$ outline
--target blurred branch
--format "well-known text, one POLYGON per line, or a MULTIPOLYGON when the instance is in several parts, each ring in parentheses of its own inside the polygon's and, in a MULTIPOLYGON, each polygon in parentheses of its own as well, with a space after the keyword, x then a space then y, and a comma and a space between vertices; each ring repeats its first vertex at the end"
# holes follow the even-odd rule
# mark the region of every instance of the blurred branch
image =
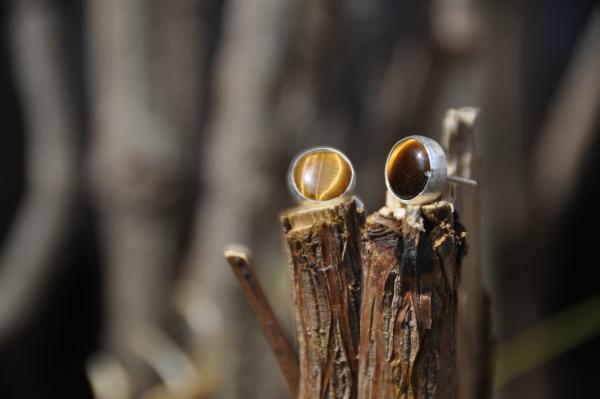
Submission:
MULTIPOLYGON (((469 245, 468 256, 464 259, 461 274, 461 283, 458 289, 457 363, 458 381, 458 399, 485 399, 491 395, 491 323, 489 295, 484 285, 482 273, 481 240, 481 204, 479 187, 463 187, 450 184, 450 189, 454 195, 454 205, 461 217, 461 221, 468 231, 469 245)), ((448 110, 444 119, 441 139, 441 143, 447 153, 448 174, 477 180, 481 178, 479 171, 480 161, 476 143, 476 123, 479 116, 479 109, 467 107, 448 110)), ((484 185, 487 183, 479 181, 478 183, 484 185)))
MULTIPOLYGON (((153 28, 149 33, 150 37, 156 41, 152 62, 149 67, 154 72, 157 95, 156 102, 174 128, 172 133, 179 136, 184 141, 191 143, 190 139, 198 135, 200 120, 208 106, 203 102, 202 94, 207 91, 206 70, 210 59, 209 40, 218 41, 207 34, 208 29, 219 23, 207 19, 213 15, 201 15, 203 9, 215 5, 219 1, 211 0, 156 0, 151 7, 155 15, 153 28)), ((187 148, 190 152, 195 149, 187 148)))
POLYGON ((195 399, 203 397, 202 390, 202 380, 197 369, 188 356, 170 337, 159 329, 151 325, 147 325, 140 328, 136 333, 137 338, 132 349, 148 364, 159 377, 162 382, 159 386, 171 397, 182 399, 193 398, 195 399))
POLYGON ((598 114, 600 109, 600 54, 598 47, 600 40, 600 7, 596 7, 576 49, 570 65, 558 87, 555 98, 549 107, 546 119, 542 126, 540 135, 532 159, 532 180, 535 198, 540 220, 552 220, 570 198, 575 186, 579 181, 577 177, 587 153, 587 147, 591 143, 595 129, 598 125, 598 114))
POLYGON ((549 318, 527 329, 499 344, 494 356, 495 366, 494 384, 497 390, 522 375, 589 340, 600 335, 600 296, 596 295, 584 301, 564 310, 549 318))
POLYGON ((181 135, 172 132, 162 111, 153 101, 157 97, 150 52, 152 23, 151 4, 144 0, 90 0, 87 6, 92 124, 93 135, 90 165, 93 191, 99 212, 103 254, 106 265, 104 350, 114 355, 124 366, 131 378, 133 395, 137 397, 141 392, 155 383, 155 375, 147 361, 153 353, 140 353, 138 345, 145 340, 144 329, 151 328, 159 330, 169 317, 172 274, 177 261, 180 242, 181 203, 184 191, 184 156, 185 146, 181 135))
POLYGON ((253 396, 251 390, 264 389, 272 384, 257 384, 241 366, 241 360, 249 356, 250 335, 244 334, 236 341, 236 349, 231 349, 231 337, 243 331, 242 319, 236 319, 235 329, 224 322, 235 312, 236 303, 232 299, 232 283, 224 267, 217 267, 225 262, 219 249, 232 241, 250 243, 260 235, 255 233, 257 218, 271 195, 273 175, 266 166, 271 158, 275 133, 270 120, 272 113, 270 100, 283 55, 285 39, 284 29, 289 22, 291 1, 270 0, 250 1, 227 1, 224 32, 213 79, 215 83, 215 102, 207 132, 209 136, 200 148, 201 178, 205 195, 197 207, 189 250, 184 261, 185 272, 182 278, 177 304, 192 330, 195 345, 192 350, 203 377, 215 381, 215 396, 241 396, 239 384, 231 382, 244 381, 253 385, 244 388, 244 396, 253 396))
POLYGON ((24 112, 26 136, 26 193, 0 257, 0 342, 4 341, 9 333, 14 333, 20 322, 30 317, 54 272, 57 265, 57 257, 65 242, 72 217, 72 208, 75 198, 75 120, 67 84, 62 45, 60 41, 60 22, 55 8, 47 1, 14 1, 11 18, 10 35, 15 77, 24 112))
POLYGON ((131 397, 131 385, 130 378, 127 371, 121 363, 115 356, 108 353, 101 353, 91 356, 86 363, 86 372, 89 379, 93 394, 94 399, 127 399, 131 397))

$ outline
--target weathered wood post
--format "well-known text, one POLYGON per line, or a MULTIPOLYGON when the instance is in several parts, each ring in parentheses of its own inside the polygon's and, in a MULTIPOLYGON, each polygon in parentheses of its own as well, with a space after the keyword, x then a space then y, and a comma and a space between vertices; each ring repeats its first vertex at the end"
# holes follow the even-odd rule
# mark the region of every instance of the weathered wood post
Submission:
POLYGON ((388 194, 387 205, 367 218, 362 237, 363 275, 358 385, 358 397, 362 399, 386 399, 453 398, 455 389, 457 293, 461 259, 465 253, 465 231, 458 221, 451 203, 441 200, 423 206, 403 205, 388 194))
POLYGON ((357 386, 360 295, 361 276, 360 231, 364 221, 363 208, 353 199, 347 201, 301 206, 282 213, 285 246, 288 254, 293 282, 294 306, 300 362, 300 376, 299 399, 338 398, 357 398, 357 386))

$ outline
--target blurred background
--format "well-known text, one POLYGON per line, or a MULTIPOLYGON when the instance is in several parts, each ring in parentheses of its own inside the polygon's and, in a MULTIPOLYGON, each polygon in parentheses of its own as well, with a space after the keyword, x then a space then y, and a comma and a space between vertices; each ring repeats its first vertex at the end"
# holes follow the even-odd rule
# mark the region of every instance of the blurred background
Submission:
POLYGON ((281 398, 287 395, 284 380, 249 311, 221 252, 228 242, 241 242, 253 248, 257 272, 286 331, 292 333, 291 288, 280 237, 279 212, 293 204, 284 182, 289 160, 299 151, 313 145, 333 145, 348 154, 358 174, 357 190, 370 213, 384 204, 383 164, 390 146, 405 135, 420 133, 439 139, 446 109, 473 106, 480 108, 475 140, 481 208, 466 200, 458 213, 478 216, 463 219, 472 234, 471 261, 464 264, 465 287, 479 286, 476 297, 462 293, 460 331, 467 329, 467 339, 459 337, 459 352, 470 345, 477 348, 470 360, 459 359, 460 387, 459 398, 575 398, 596 397, 600 362, 598 264, 600 162, 600 14, 596 1, 378 0, 8 0, 1 3, 0 46, 0 182, 0 397, 7 398, 281 398), (495 362, 488 379, 488 362, 495 362))

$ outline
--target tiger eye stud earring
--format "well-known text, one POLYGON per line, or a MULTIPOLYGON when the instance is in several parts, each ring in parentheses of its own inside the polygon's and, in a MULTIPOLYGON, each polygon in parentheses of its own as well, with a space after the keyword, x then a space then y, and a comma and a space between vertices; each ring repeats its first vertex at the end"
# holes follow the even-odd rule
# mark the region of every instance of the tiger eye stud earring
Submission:
POLYGON ((475 181, 468 179, 447 175, 447 164, 445 152, 435 140, 423 136, 413 135, 405 138, 396 143, 391 150, 386 161, 385 172, 386 185, 391 194, 402 202, 409 204, 422 204, 433 202, 442 194, 446 181, 462 184, 476 185, 475 181))
POLYGON ((315 147, 304 151, 296 156, 291 163, 288 175, 288 185, 291 193, 299 203, 308 201, 323 202, 333 200, 342 197, 350 197, 354 194, 355 182, 355 174, 351 162, 343 153, 336 149, 329 147, 315 147))

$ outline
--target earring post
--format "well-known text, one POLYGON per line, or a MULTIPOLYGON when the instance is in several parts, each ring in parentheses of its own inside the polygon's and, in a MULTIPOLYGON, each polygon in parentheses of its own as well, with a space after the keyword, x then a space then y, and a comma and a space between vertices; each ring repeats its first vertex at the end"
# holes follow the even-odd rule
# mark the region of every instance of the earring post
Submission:
POLYGON ((449 175, 448 177, 447 175, 447 180, 454 183, 466 185, 474 187, 477 186, 477 181, 470 179, 457 176, 453 176, 449 175))

